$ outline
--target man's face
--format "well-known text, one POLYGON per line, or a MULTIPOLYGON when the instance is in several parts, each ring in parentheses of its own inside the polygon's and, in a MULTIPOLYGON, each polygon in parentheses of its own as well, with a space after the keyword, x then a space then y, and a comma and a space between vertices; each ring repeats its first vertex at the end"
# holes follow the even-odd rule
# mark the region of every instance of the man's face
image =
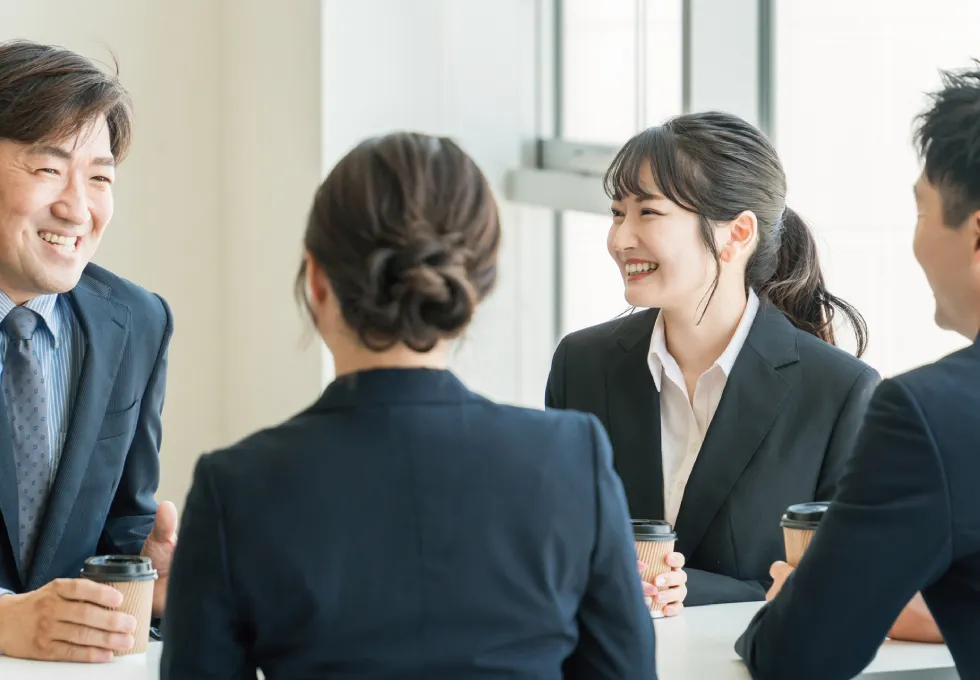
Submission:
POLYGON ((115 178, 115 165, 111 150, 110 134, 105 120, 101 118, 72 138, 29 145, 0 139, 0 288, 18 305, 40 295, 67 292, 75 287, 85 267, 94 256, 102 235, 113 214, 112 184, 115 178))
POLYGON ((978 214, 973 214, 961 225, 946 225, 943 218, 943 200, 940 192, 923 174, 914 186, 918 213, 913 247, 916 258, 923 270, 935 297, 936 305, 935 320, 941 328, 958 332, 971 340, 975 339, 980 328, 980 258, 978 247, 978 214))

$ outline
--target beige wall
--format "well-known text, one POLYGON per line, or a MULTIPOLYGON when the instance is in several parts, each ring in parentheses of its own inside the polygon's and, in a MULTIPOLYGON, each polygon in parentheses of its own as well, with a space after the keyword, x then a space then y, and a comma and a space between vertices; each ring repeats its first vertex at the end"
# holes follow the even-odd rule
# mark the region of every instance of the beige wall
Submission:
POLYGON ((134 149, 119 173, 116 216, 95 260, 167 298, 174 311, 177 329, 171 346, 160 496, 182 504, 197 455, 285 417, 313 399, 319 387, 320 362, 316 346, 301 347, 303 322, 291 300, 291 279, 299 255, 304 216, 319 175, 319 2, 276 3, 259 0, 83 0, 33 0, 0 3, 0 39, 19 37, 60 44, 105 62, 117 55, 123 81, 133 94, 137 120, 134 149))
POLYGON ((224 356, 221 398, 225 415, 224 434, 236 439, 261 426, 282 420, 308 404, 321 389, 319 345, 310 339, 306 323, 293 300, 293 283, 302 251, 302 236, 312 197, 321 178, 320 129, 320 3, 314 0, 277 2, 268 0, 225 0, 222 27, 221 139, 223 144, 222 205, 224 236, 220 247, 224 264, 222 279, 226 337, 222 344, 224 356))

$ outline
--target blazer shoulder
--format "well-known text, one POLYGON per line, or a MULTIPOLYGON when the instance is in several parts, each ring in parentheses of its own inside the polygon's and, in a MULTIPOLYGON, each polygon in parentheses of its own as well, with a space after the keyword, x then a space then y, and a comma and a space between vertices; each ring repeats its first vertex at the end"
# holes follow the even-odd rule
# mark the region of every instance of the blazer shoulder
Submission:
POLYGON ((566 347, 598 349, 614 345, 620 337, 634 341, 645 334, 651 333, 658 310, 642 310, 570 333, 560 341, 566 347))
MULTIPOLYGON (((208 451, 201 455, 198 464, 202 469, 207 468, 213 481, 221 480, 220 487, 230 483, 233 487, 241 485, 250 486, 254 480, 268 479, 268 474, 277 467, 277 463, 287 459, 290 453, 297 449, 296 444, 309 444, 314 434, 315 429, 309 419, 316 417, 305 412, 295 416, 284 422, 256 431, 229 445, 208 451)), ((329 445, 323 441, 322 445, 325 449, 329 445)))
POLYGON ((975 396, 975 386, 980 377, 980 343, 952 353, 935 362, 923 365, 893 377, 889 382, 902 388, 923 405, 935 403, 950 407, 959 396, 971 395, 973 401, 980 402, 980 395, 975 396))
POLYGON ((572 410, 560 410, 550 409, 542 410, 502 404, 490 401, 484 403, 491 422, 502 424, 506 423, 514 429, 530 429, 546 433, 554 433, 557 437, 563 434, 573 435, 573 439, 577 440, 582 428, 593 428, 592 420, 600 427, 598 419, 594 415, 572 410))
POLYGON ((105 297, 124 305, 130 309, 135 323, 142 329, 146 329, 148 325, 169 333, 173 324, 171 310, 164 298, 148 290, 97 265, 91 263, 85 268, 81 284, 86 285, 105 297))
MULTIPOLYGON (((592 430, 603 427, 595 416, 574 411, 542 410, 502 404, 481 398, 464 401, 470 411, 466 418, 469 435, 485 443, 491 442, 508 450, 534 450, 568 457, 575 451, 592 449, 592 430)), ((267 470, 278 466, 294 451, 306 447, 315 440, 321 452, 334 446, 344 448, 345 439, 324 437, 323 413, 310 409, 296 415, 280 424, 256 432, 227 447, 207 453, 209 469, 222 476, 231 475, 248 479, 262 479, 267 470)))
POLYGON ((802 330, 798 330, 800 360, 809 366, 825 380, 852 384, 863 377, 867 380, 876 383, 880 381, 880 375, 874 368, 852 354, 840 348, 830 344, 802 330))

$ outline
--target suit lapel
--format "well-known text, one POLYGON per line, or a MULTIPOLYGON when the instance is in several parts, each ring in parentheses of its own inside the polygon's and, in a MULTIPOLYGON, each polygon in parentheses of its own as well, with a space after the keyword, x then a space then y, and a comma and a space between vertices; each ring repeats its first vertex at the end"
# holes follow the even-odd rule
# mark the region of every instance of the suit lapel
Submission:
POLYGON ((659 395, 649 369, 647 358, 656 311, 651 310, 633 315, 624 320, 617 333, 616 354, 607 373, 608 427, 614 453, 615 467, 624 484, 632 518, 659 519, 664 517, 664 506, 659 395))
POLYGON ((108 299, 108 290, 84 278, 68 296, 82 329, 85 343, 84 358, 60 463, 49 498, 45 517, 27 583, 29 589, 38 588, 46 582, 48 569, 56 554, 86 473, 100 427, 104 417, 129 331, 129 309, 108 299))
POLYGON ((745 343, 734 364, 715 415, 710 424, 684 493, 677 520, 678 551, 688 556, 693 554, 742 473, 753 457, 779 414, 792 387, 780 369, 798 360, 797 337, 798 332, 782 314, 768 303, 763 301, 745 343))

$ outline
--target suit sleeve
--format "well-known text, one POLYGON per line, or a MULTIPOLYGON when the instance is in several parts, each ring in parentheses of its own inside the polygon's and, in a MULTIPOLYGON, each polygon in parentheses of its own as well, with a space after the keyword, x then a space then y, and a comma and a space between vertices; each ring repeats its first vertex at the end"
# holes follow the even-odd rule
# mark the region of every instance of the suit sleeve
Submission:
POLYGON ((763 601, 771 582, 766 582, 751 580, 740 580, 721 574, 695 569, 685 568, 688 578, 687 586, 688 594, 684 602, 685 606, 698 606, 716 604, 758 601, 763 601))
POLYGON ((854 677, 871 661, 905 603, 947 569, 951 559, 951 520, 946 480, 936 445, 915 399, 898 381, 884 381, 872 399, 866 420, 837 495, 801 563, 774 601, 762 608, 735 646, 756 680, 791 678, 822 680, 854 677))
POLYGON ((167 361, 169 344, 173 331, 173 318, 169 307, 162 298, 156 297, 162 307, 163 326, 161 341, 156 360, 142 398, 134 437, 127 455, 121 479, 107 517, 100 544, 100 551, 124 554, 139 554, 154 522, 157 505, 155 497, 159 482, 159 455, 162 433, 162 414, 166 389, 167 361))
POLYGON ((231 582, 226 540, 225 517, 210 469, 209 456, 202 456, 196 467, 193 483, 185 504, 177 547, 171 569, 166 616, 163 623, 165 641, 161 669, 161 680, 228 680, 255 677, 255 666, 248 663, 243 630, 231 582))
POLYGON ((594 452, 593 456, 596 484, 596 529, 587 590, 578 610, 579 641, 576 649, 563 665, 564 679, 569 680, 603 678, 607 680, 646 679, 655 677, 654 635, 651 617, 645 604, 636 563, 636 556, 623 486, 612 468, 611 446, 602 427, 592 415, 588 420, 594 452))
POLYGON ((848 461, 853 452, 867 409, 875 390, 880 383, 880 375, 870 366, 858 378, 852 387, 838 416, 824 460, 817 487, 815 500, 828 501, 834 498, 848 461))
POLYGON ((547 383, 545 397, 545 408, 564 409, 566 404, 565 391, 565 367, 567 352, 567 341, 563 339, 559 344, 553 356, 552 364, 547 383))

